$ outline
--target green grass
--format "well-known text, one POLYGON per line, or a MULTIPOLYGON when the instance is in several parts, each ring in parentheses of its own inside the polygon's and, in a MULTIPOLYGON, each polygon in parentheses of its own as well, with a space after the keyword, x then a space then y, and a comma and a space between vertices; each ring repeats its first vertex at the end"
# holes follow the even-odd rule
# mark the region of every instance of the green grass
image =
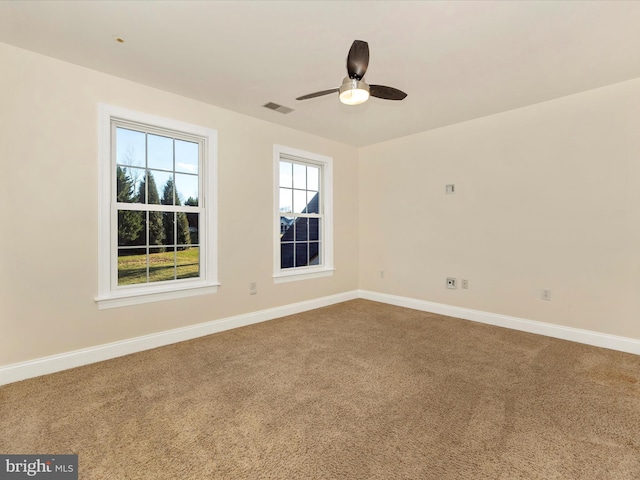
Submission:
MULTIPOLYGON (((149 282, 154 282, 197 277, 199 276, 199 247, 192 247, 185 250, 181 250, 177 251, 175 257, 173 252, 152 253, 149 256, 149 282)), ((140 255, 122 256, 118 258, 118 286, 135 284, 147 283, 147 255, 140 255)))

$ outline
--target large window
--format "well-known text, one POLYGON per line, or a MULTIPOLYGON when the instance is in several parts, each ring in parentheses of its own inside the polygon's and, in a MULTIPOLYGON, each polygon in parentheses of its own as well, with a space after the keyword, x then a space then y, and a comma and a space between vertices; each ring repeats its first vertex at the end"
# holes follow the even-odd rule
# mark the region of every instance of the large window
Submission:
POLYGON ((117 306, 153 300, 215 291, 216 285, 214 174, 216 131, 102 105, 100 111, 100 202, 101 210, 99 303, 101 307, 117 306))
POLYGON ((275 146, 274 158, 275 208, 274 276, 277 281, 284 281, 330 275, 333 269, 332 256, 332 158, 279 146, 275 146))

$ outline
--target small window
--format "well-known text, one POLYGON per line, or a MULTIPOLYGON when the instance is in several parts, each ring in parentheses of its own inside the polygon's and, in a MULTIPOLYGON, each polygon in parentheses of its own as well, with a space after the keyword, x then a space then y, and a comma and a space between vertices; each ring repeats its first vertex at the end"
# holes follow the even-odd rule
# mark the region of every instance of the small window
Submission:
POLYGON ((101 211, 99 304, 102 308, 215 291, 217 282, 215 229, 216 225, 215 200, 215 131, 102 105, 100 119, 101 135, 100 154, 100 205, 101 211))
POLYGON ((331 275, 333 270, 332 256, 332 158, 276 145, 274 158, 275 198, 275 221, 274 276, 277 282, 331 275))

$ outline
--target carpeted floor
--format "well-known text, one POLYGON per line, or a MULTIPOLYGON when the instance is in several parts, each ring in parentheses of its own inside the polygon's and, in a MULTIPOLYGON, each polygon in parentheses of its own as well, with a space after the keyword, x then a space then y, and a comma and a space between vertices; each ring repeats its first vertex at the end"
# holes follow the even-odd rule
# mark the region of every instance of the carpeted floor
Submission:
POLYGON ((640 479, 640 357, 632 355, 362 300, 357 300, 22 382, 0 387, 0 453, 79 453, 80 479, 153 479, 190 480, 219 479, 640 479))

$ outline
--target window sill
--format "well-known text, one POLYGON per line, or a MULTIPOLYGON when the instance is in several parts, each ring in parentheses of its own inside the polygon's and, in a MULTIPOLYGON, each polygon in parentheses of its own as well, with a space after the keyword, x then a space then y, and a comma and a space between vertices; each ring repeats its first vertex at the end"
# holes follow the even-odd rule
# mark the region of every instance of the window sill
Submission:
POLYGON ((216 293, 218 288, 219 284, 215 283, 198 283, 200 284, 183 285, 179 286, 173 285, 169 287, 163 287, 141 290, 133 290, 112 292, 108 294, 98 296, 95 300, 98 305, 98 309, 107 309, 140 304, 193 296, 216 293))
POLYGON ((273 276, 275 284, 311 279, 332 276, 335 269, 331 268, 327 268, 319 270, 311 271, 308 270, 304 271, 296 271, 284 273, 281 272, 273 276))

